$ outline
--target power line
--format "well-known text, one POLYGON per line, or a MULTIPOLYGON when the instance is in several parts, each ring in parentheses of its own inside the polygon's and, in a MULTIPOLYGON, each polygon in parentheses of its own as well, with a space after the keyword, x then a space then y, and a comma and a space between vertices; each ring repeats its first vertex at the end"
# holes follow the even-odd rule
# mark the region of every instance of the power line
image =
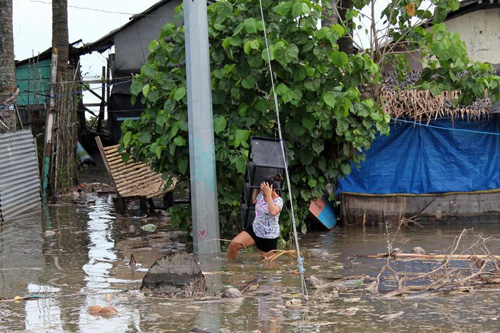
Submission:
MULTIPOLYGON (((111 14, 120 14, 132 16, 135 15, 134 13, 122 12, 106 10, 94 8, 85 7, 70 5, 66 6, 69 8, 73 8, 77 9, 93 11, 106 13, 111 14)), ((30 2, 34 2, 39 3, 52 5, 52 2, 48 1, 38 0, 30 0, 30 2)))

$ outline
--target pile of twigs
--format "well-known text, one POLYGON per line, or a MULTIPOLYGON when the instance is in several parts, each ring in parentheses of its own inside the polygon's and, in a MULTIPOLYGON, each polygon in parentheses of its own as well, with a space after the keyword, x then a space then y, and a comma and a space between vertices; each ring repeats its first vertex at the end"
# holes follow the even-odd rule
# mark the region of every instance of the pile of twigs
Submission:
POLYGON ((462 247, 462 242, 465 235, 473 231, 465 228, 454 242, 449 252, 445 254, 436 254, 398 253, 392 250, 392 242, 388 242, 388 252, 363 257, 384 258, 386 262, 375 279, 368 285, 368 289, 371 293, 389 297, 428 292, 440 292, 469 291, 487 286, 500 289, 500 255, 495 255, 490 252, 490 245, 497 240, 492 237, 484 237, 480 235, 474 235, 475 239, 470 246, 462 247), (433 267, 430 271, 421 273, 410 272, 398 270, 396 262, 404 260, 431 262, 433 267))

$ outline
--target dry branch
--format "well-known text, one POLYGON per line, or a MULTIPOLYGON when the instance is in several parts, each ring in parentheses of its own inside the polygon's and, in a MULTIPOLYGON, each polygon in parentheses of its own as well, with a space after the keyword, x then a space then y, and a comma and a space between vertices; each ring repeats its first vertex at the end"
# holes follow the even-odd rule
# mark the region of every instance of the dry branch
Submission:
POLYGON ((500 260, 500 255, 493 255, 455 254, 432 254, 434 253, 426 254, 402 253, 394 253, 390 254, 386 253, 379 253, 372 255, 359 255, 360 257, 377 258, 385 258, 389 257, 395 259, 411 259, 434 260, 463 260, 486 259, 491 259, 500 260))

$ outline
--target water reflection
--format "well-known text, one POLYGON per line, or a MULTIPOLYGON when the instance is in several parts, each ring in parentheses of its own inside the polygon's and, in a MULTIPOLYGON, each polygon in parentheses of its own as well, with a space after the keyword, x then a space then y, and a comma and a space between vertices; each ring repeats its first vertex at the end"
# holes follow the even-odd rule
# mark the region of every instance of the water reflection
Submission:
POLYGON ((25 320, 25 326, 27 331, 44 331, 59 332, 63 331, 63 325, 61 317, 61 311, 59 302, 57 299, 49 298, 46 298, 34 301, 25 301, 25 311, 26 315, 25 320))
POLYGON ((3 223, 0 222, 0 297, 12 298, 17 295, 23 295, 29 283, 38 283, 41 273, 44 268, 44 259, 41 252, 43 240, 39 214, 26 218, 20 217, 16 220, 3 223))
POLYGON ((89 241, 88 252, 88 261, 82 268, 85 273, 85 278, 86 284, 81 293, 86 294, 84 306, 81 307, 79 313, 79 327, 80 331, 101 331, 104 329, 108 332, 124 332, 132 328, 139 330, 140 319, 137 315, 136 311, 131 310, 125 305, 118 302, 115 293, 113 296, 112 281, 119 281, 110 276, 113 264, 118 258, 116 254, 114 237, 116 225, 115 224, 115 216, 111 214, 112 208, 112 201, 111 197, 106 198, 98 197, 93 205, 89 207, 87 227, 89 241), (120 315, 112 318, 103 318, 89 314, 86 310, 90 307, 95 305, 115 307, 120 315))
POLYGON ((95 204, 91 206, 88 215, 87 230, 90 243, 88 247, 88 262, 83 266, 83 270, 86 274, 85 281, 87 281, 85 289, 88 290, 102 289, 104 290, 110 286, 109 279, 109 272, 113 266, 113 262, 117 259, 114 247, 113 231, 115 218, 110 213, 110 198, 106 199, 98 197, 95 204))

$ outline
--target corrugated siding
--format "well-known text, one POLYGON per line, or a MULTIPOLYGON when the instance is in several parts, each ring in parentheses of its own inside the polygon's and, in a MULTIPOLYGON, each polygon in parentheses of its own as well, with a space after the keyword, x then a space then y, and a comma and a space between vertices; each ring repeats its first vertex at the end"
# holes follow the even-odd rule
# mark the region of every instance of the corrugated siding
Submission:
POLYGON ((40 192, 40 183, 34 139, 30 130, 23 130, 15 132, 0 134, 0 219, 7 220, 40 205, 41 201, 40 192))

